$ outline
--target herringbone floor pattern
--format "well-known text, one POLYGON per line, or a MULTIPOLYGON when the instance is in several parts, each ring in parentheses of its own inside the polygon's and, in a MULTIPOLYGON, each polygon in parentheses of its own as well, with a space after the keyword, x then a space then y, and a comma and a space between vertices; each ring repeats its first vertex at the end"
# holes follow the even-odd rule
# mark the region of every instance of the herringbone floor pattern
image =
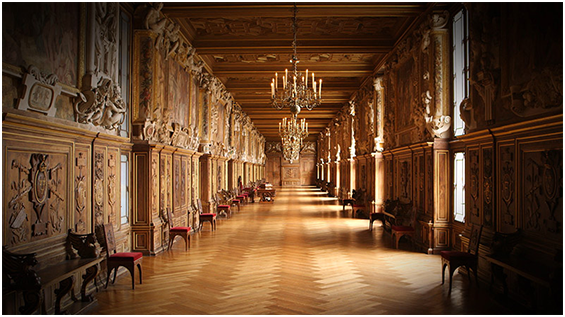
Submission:
POLYGON ((349 212, 343 213, 336 201, 313 187, 278 188, 276 200, 273 204, 256 203, 242 206, 241 211, 230 219, 220 220, 216 232, 205 231, 192 235, 190 251, 184 251, 184 241, 178 238, 172 250, 143 260, 143 283, 132 290, 129 274, 123 274, 115 284, 97 294, 99 304, 92 314, 169 315, 204 314, 222 315, 319 314, 341 315, 350 314, 503 314, 513 313, 493 302, 485 288, 477 289, 475 284, 470 285, 465 275, 455 273, 452 293, 448 294, 448 285, 441 285, 441 262, 439 256, 413 252, 408 242, 398 250, 392 249, 390 238, 377 223, 374 232, 368 231, 368 220, 350 218, 349 212))

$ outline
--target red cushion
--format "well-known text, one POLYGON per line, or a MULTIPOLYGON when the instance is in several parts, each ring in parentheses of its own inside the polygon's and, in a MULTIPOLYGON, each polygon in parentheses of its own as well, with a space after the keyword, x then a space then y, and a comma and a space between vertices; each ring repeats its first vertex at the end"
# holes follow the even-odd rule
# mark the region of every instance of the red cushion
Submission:
POLYGON ((230 206, 228 205, 218 205, 218 208, 228 208, 229 210, 230 206))
POLYGON ((191 227, 174 227, 169 230, 172 232, 189 232, 191 231, 191 227))
POLYGON ((240 200, 238 199, 232 199, 232 202, 240 202, 240 200))
POLYGON ((216 213, 204 213, 200 214, 200 216, 211 216, 216 217, 216 213))
POLYGON ((245 198, 245 195, 237 195, 239 196, 235 196, 238 198, 245 198))
POLYGON ((353 204, 353 207, 358 207, 363 208, 366 206, 364 205, 353 204))
POLYGON ((413 228, 409 226, 396 226, 394 225, 390 227, 392 228, 392 229, 396 231, 414 231, 414 228, 413 228))
POLYGON ((475 256, 467 252, 455 251, 441 251, 440 253, 442 257, 448 260, 453 259, 472 258, 476 257, 475 256))
POLYGON ((135 261, 143 257, 143 254, 140 252, 119 252, 121 253, 116 253, 109 256, 110 261, 111 260, 115 259, 116 260, 130 260, 135 261))

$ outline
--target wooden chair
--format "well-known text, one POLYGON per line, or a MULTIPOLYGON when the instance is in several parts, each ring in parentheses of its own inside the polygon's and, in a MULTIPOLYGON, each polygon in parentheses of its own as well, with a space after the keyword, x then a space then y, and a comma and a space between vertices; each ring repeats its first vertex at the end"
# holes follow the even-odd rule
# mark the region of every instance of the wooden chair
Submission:
POLYGON ((232 191, 224 191, 224 196, 226 196, 227 197, 229 201, 231 206, 237 206, 237 210, 239 213, 240 209, 241 199, 235 198, 236 194, 232 191))
POLYGON ((200 199, 197 199, 197 206, 199 213, 199 230, 202 230, 203 224, 205 222, 209 222, 211 226, 211 230, 214 231, 216 228, 216 218, 217 214, 215 213, 203 213, 203 211, 202 204, 200 199))
POLYGON ((397 206, 397 210, 395 214, 395 224, 391 225, 391 234, 392 240, 395 244, 395 248, 398 249, 400 239, 405 236, 410 236, 412 245, 414 245, 415 225, 416 220, 417 212, 416 208, 411 205, 413 204, 400 204, 397 206))
POLYGON ((441 251, 442 267, 442 286, 444 283, 444 276, 445 268, 448 267, 449 271, 449 291, 451 291, 452 285, 452 276, 454 272, 458 267, 463 266, 467 268, 469 281, 471 283, 470 270, 471 268, 474 273, 477 286, 478 287, 477 267, 478 261, 478 252, 482 230, 482 226, 474 225, 473 223, 467 252, 455 251, 441 251))
POLYGON ((184 239, 185 243, 185 248, 187 252, 190 247, 190 239, 191 227, 175 227, 173 223, 174 223, 173 216, 170 208, 167 208, 167 217, 168 217, 167 221, 169 225, 169 243, 168 250, 171 250, 174 240, 177 236, 181 236, 184 239))
POLYGON ((352 213, 352 218, 355 218, 357 214, 357 211, 362 210, 367 210, 368 203, 366 202, 366 198, 365 191, 362 189, 358 190, 353 190, 353 194, 352 213))
POLYGON ((231 218, 231 208, 228 202, 224 199, 220 197, 218 193, 214 194, 215 199, 214 199, 216 206, 216 210, 218 214, 220 214, 225 213, 227 218, 231 218))
POLYGON ((112 224, 104 224, 103 226, 104 234, 108 256, 106 260, 107 262, 107 279, 105 288, 107 288, 112 270, 114 270, 114 277, 112 283, 115 282, 118 269, 121 266, 125 267, 130 272, 132 279, 132 289, 134 289, 135 271, 135 267, 138 266, 139 272, 140 284, 142 284, 142 266, 143 254, 140 252, 120 252, 116 253, 116 248, 113 228, 112 224))

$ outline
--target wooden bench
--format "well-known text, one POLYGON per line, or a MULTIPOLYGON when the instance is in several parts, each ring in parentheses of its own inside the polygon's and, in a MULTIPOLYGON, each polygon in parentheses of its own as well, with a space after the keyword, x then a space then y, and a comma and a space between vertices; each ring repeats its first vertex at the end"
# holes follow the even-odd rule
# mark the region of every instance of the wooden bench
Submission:
POLYGON ((95 300, 92 294, 87 294, 87 286, 93 279, 97 288, 96 279, 99 269, 99 264, 105 259, 99 256, 99 250, 95 247, 96 239, 94 233, 82 235, 72 233, 69 229, 66 245, 66 260, 36 271, 31 269, 38 264, 36 253, 24 254, 12 253, 3 246, 3 273, 7 280, 7 290, 23 293, 24 305, 18 309, 23 314, 31 314, 40 308, 40 314, 47 314, 49 309, 45 302, 53 296, 46 294, 46 290, 56 287, 55 292, 54 314, 71 313, 79 313, 92 304, 95 300), (74 286, 76 274, 82 274, 81 293, 80 302, 76 297, 74 286), (61 311, 61 302, 66 294, 71 296, 72 301, 68 311, 61 311))
MULTIPOLYGON (((548 300, 538 292, 539 286, 549 292, 549 305, 561 305, 562 301, 562 281, 563 277, 562 273, 562 252, 559 251, 555 254, 554 261, 542 261, 534 255, 528 254, 523 244, 523 235, 521 231, 510 234, 505 234, 497 232, 493 237, 491 248, 492 253, 483 257, 491 264, 491 289, 496 282, 501 282, 503 290, 504 297, 508 299, 509 289, 507 282, 507 273, 511 272, 518 276, 520 289, 529 295, 525 298, 526 304, 532 308, 534 312, 538 310, 538 301, 548 300)), ((548 305, 544 305, 544 309, 548 309, 548 305)))

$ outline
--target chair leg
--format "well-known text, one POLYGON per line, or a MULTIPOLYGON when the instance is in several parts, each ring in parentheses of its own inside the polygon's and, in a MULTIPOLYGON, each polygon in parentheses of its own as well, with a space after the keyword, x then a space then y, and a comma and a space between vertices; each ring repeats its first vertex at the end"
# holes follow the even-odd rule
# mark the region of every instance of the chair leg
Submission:
POLYGON ((132 282, 132 289, 134 289, 135 279, 135 267, 136 266, 132 265, 130 267, 128 263, 128 267, 126 267, 130 273, 132 282))
POLYGON ((189 234, 191 233, 188 233, 187 236, 184 237, 186 246, 186 250, 187 252, 190 246, 190 236, 189 234))
MULTIPOLYGON (((108 286, 112 271, 112 269, 108 269, 107 275, 107 279, 105 287, 106 289, 108 286)), ((117 268, 116 269, 117 271, 117 268)))
POLYGON ((370 231, 374 230, 373 229, 373 223, 374 219, 370 219, 369 228, 370 231))
POLYGON ((139 272, 140 284, 142 284, 142 268, 141 263, 138 263, 137 265, 139 272))
POLYGON ((170 251, 173 245, 174 239, 177 236, 175 235, 170 235, 169 240, 168 250, 166 251, 170 251))
POLYGON ((452 277, 454 272, 457 268, 458 267, 453 268, 450 264, 449 266, 449 290, 451 293, 452 285, 452 277))
POLYGON ((442 282, 441 284, 443 285, 445 281, 445 269, 447 266, 447 264, 446 263, 442 263, 442 282))

